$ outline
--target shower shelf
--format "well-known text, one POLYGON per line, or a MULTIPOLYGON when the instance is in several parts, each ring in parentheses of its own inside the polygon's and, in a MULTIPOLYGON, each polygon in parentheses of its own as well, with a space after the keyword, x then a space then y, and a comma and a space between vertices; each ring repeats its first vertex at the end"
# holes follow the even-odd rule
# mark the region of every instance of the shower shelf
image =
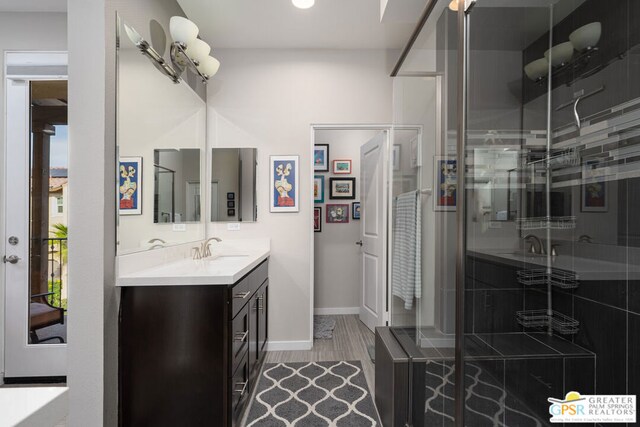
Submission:
POLYGON ((550 327, 557 333, 565 335, 574 334, 578 333, 579 321, 564 315, 556 311, 552 311, 552 316, 549 315, 546 309, 540 310, 526 310, 517 312, 517 322, 526 328, 531 328, 550 327))
POLYGON ((547 284, 549 282, 554 286, 564 289, 568 289, 577 288, 579 283, 577 274, 573 272, 553 269, 549 275, 546 269, 532 269, 530 270, 522 270, 517 272, 517 279, 519 283, 527 286, 547 284))
POLYGON ((523 230, 554 229, 573 229, 576 225, 576 216, 565 216, 563 217, 542 217, 520 218, 516 218, 516 229, 523 230))

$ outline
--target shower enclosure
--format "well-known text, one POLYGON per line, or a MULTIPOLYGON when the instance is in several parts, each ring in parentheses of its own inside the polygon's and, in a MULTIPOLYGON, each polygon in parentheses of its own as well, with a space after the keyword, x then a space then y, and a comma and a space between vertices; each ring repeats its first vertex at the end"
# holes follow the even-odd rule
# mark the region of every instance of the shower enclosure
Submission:
POLYGON ((555 409, 548 399, 564 400, 570 391, 585 395, 640 395, 640 221, 640 56, 640 3, 634 0, 478 0, 474 2, 429 1, 425 21, 394 72, 394 124, 421 123, 423 130, 420 164, 411 165, 422 189, 431 190, 422 200, 421 249, 422 280, 411 304, 392 298, 390 332, 401 346, 409 365, 407 424, 415 426, 549 426, 555 409))

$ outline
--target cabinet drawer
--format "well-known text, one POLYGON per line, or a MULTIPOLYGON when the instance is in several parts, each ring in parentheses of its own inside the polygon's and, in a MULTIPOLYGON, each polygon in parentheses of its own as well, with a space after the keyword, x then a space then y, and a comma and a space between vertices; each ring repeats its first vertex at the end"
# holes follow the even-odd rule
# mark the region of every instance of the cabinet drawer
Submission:
POLYGON ((231 305, 232 309, 230 313, 231 313, 231 319, 235 318, 239 311, 248 303, 253 292, 252 289, 250 279, 251 275, 244 278, 237 284, 231 288, 230 293, 231 305))
POLYGON ((231 322, 231 334, 230 338, 232 342, 231 347, 231 355, 232 367, 231 372, 235 372, 239 365, 242 361, 242 357, 248 347, 249 335, 249 305, 245 305, 231 322))
POLYGON ((251 280, 252 291, 255 292, 268 278, 268 259, 261 264, 250 274, 251 280))
POLYGON ((231 409, 232 426, 239 426, 240 424, 243 410, 246 405, 247 399, 250 392, 250 385, 248 355, 246 351, 239 362, 241 362, 230 381, 231 409))

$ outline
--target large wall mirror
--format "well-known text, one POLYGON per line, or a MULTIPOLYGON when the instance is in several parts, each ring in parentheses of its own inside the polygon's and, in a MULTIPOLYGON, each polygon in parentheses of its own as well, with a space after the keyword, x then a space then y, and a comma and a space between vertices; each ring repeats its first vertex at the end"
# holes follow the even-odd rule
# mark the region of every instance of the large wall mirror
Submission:
POLYGON ((256 162, 257 150, 253 148, 212 148, 211 187, 211 221, 218 222, 256 222, 256 162))
POLYGON ((205 237, 204 211, 200 196, 203 192, 206 137, 206 102, 184 81, 175 83, 156 68, 152 62, 140 52, 133 40, 139 40, 142 33, 128 25, 123 17, 119 15, 118 24, 117 110, 118 178, 117 186, 118 204, 118 255, 200 240, 205 237))

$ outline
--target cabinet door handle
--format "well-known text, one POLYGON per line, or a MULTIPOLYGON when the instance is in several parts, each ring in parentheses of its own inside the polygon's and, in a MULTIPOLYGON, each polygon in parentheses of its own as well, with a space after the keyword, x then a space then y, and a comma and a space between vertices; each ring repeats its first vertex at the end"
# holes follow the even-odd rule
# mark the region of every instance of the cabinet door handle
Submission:
POLYGON ((239 382, 241 383, 236 383, 236 387, 242 385, 242 388, 238 390, 239 389, 234 390, 235 393, 239 393, 241 397, 242 396, 245 394, 248 383, 249 382, 239 382))
POLYGON ((246 299, 251 293, 250 291, 246 291, 241 293, 235 294, 233 298, 238 299, 246 299))
POLYGON ((244 342, 246 340, 249 331, 248 330, 244 332, 237 332, 234 337, 234 341, 244 342))

